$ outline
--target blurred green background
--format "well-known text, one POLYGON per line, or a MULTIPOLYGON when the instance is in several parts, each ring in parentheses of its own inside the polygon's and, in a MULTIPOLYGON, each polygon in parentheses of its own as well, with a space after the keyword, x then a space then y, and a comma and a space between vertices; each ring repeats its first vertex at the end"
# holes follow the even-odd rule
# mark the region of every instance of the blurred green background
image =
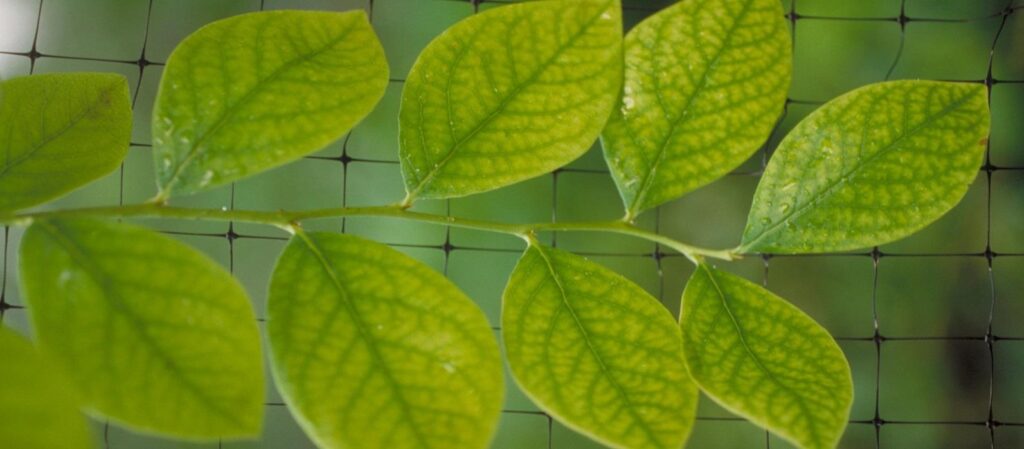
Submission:
MULTIPOLYGON (((728 268, 767 286, 811 314, 836 336, 852 365, 856 391, 851 423, 841 448, 1024 448, 1024 202, 1024 1, 990 0, 782 0, 794 27, 794 79, 787 111, 770 142, 735 173, 640 218, 640 224, 685 241, 725 248, 737 244, 758 174, 775 144, 792 126, 822 102, 855 87, 889 77, 984 81, 991 67, 992 130, 990 160, 960 206, 916 236, 881 247, 879 253, 753 258, 730 264, 728 268)), ((264 9, 366 10, 386 49, 393 79, 381 105, 347 137, 310 157, 235 185, 171 202, 180 205, 273 210, 392 203, 403 195, 397 160, 397 111, 403 80, 420 49, 457 20, 502 3, 447 0, 0 0, 0 74, 3 78, 54 71, 105 71, 125 74, 132 86, 136 109, 131 151, 121 170, 43 208, 125 204, 143 201, 155 193, 149 144, 149 115, 163 64, 178 41, 203 24, 231 15, 264 9)), ((354 218, 317 221, 312 227, 356 234, 387 242, 443 272, 479 303, 499 333, 499 297, 522 244, 514 238, 380 219, 354 218)), ((417 210, 513 222, 618 218, 623 212, 597 146, 589 154, 559 172, 494 192, 451 201, 421 202, 417 210)), ((151 220, 145 222, 202 250, 234 272, 251 293, 258 318, 263 316, 266 281, 285 236, 278 230, 255 226, 151 220)), ((643 241, 597 234, 561 234, 545 236, 559 247, 580 252, 638 282, 675 313, 690 267, 687 261, 643 241)), ((312 448, 269 383, 265 431, 261 441, 188 444, 139 435, 99 421, 93 423, 98 448, 312 448)), ((579 449, 599 447, 542 414, 509 380, 508 397, 494 449, 579 449)), ((702 398, 699 419, 688 448, 785 448, 792 447, 702 398)), ((4 324, 30 333, 16 280, 21 229, 10 228, 0 242, 4 324)), ((670 2, 666 0, 624 0, 628 27, 670 2)))

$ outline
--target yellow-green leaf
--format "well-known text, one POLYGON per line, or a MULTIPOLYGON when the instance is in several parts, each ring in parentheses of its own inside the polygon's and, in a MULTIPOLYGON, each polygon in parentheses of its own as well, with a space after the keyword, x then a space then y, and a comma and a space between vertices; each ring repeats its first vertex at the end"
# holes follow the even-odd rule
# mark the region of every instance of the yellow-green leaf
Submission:
POLYGON ((456 24, 431 43, 417 59, 404 88, 400 113, 400 157, 409 201, 415 198, 450 198, 491 190, 546 173, 579 157, 593 144, 610 113, 622 84, 621 9, 619 0, 561 0, 530 2, 494 8, 456 24))
POLYGON ((788 253, 842 251, 883 244, 909 235, 936 220, 960 201, 982 165, 990 122, 985 86, 978 84, 907 80, 879 83, 856 89, 829 102, 800 122, 779 145, 758 186, 739 250, 788 253))
POLYGON ((323 448, 398 449, 486 449, 494 433, 504 394, 500 352, 483 312, 442 275, 419 262, 384 245, 356 237, 338 234, 300 232, 291 240, 278 262, 271 280, 267 315, 273 374, 283 397, 306 432, 323 448))
POLYGON ((666 309, 640 287, 608 269, 568 252, 531 244, 515 268, 503 297, 502 331, 511 370, 520 387, 543 409, 568 426, 614 448, 680 448, 687 439, 695 418, 698 391, 686 371, 678 327, 666 309))
POLYGON ((221 267, 201 253, 169 237, 132 225, 78 219, 74 220, 37 220, 24 234, 21 250, 21 282, 39 345, 67 370, 81 393, 85 409, 132 428, 170 436, 204 440, 257 436, 261 430, 264 386, 259 335, 252 307, 241 286, 221 267))
POLYGON ((98 73, 63 73, 27 76, 3 81, 0 99, 0 212, 25 208, 46 202, 105 175, 118 167, 128 150, 131 127, 131 108, 127 83, 122 75, 98 73))
POLYGON ((847 424, 853 393, 852 379, 849 366, 840 349, 828 332, 797 308, 763 288, 737 276, 701 264, 687 283, 682 301, 681 322, 687 365, 693 378, 704 392, 721 405, 806 449, 830 449, 836 446, 847 424))
POLYGON ((622 99, 602 135, 605 154, 630 218, 715 180, 737 167, 762 145, 769 135, 784 106, 792 70, 791 42, 779 0, 687 0, 678 3, 646 19, 629 32, 625 41, 625 81, 622 99))
POLYGON ((382 47, 362 10, 350 12, 274 11, 246 14, 211 23, 186 38, 170 56, 161 81, 153 115, 153 144, 160 197, 196 192, 248 176, 291 161, 319 149, 344 135, 373 108, 383 95, 389 77, 382 47))
POLYGON ((29 342, 6 327, 0 325, 0 447, 23 449, 84 449, 92 446, 84 415, 79 410, 78 396, 70 382, 56 364, 38 352, 29 342))

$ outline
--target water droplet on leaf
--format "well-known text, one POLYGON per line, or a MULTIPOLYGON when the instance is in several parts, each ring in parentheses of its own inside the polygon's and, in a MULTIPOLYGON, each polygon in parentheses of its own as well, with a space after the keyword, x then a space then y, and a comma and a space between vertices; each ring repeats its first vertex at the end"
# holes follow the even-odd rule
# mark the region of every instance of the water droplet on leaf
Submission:
POLYGON ((199 183, 200 187, 204 187, 210 184, 213 178, 214 174, 213 172, 208 170, 209 171, 204 172, 203 176, 199 183))

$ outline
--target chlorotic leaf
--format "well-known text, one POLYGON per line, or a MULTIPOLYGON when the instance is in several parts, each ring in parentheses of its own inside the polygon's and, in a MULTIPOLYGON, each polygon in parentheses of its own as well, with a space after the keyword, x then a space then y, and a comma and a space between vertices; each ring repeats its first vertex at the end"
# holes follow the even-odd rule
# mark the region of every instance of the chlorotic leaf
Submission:
POLYGON ((415 198, 450 198, 491 190, 546 173, 579 157, 595 142, 613 107, 622 84, 621 15, 619 0, 558 0, 509 5, 489 10, 456 24, 428 45, 414 65, 404 88, 400 110, 400 158, 409 201, 415 198))
POLYGON ((21 280, 39 345, 67 369, 82 395, 86 409, 132 428, 164 435, 200 440, 258 436, 263 414, 264 390, 260 338, 251 304, 241 286, 214 261, 176 240, 133 225, 78 219, 74 220, 36 220, 24 234, 21 251, 21 280))
POLYGON ((782 142, 769 163, 757 189, 739 250, 743 252, 767 252, 790 253, 842 251, 883 244, 909 235, 936 220, 960 201, 982 165, 990 122, 985 86, 978 84, 925 81, 892 81, 862 87, 830 101, 799 123, 782 142))
POLYGON ((568 426, 614 448, 680 448, 687 439, 695 419, 698 392, 686 371, 679 330, 672 317, 662 305, 638 286, 610 270, 571 253, 531 244, 515 268, 503 297, 502 328, 509 366, 520 387, 543 409, 568 426))
POLYGON ((172 53, 163 74, 153 114, 153 146, 161 199, 174 193, 185 194, 224 184, 284 164, 321 148, 342 136, 371 111, 384 93, 388 80, 388 69, 381 44, 369 24, 363 10, 350 12, 272 11, 240 15, 209 24, 186 38, 172 53))
POLYGON ((37 205, 62 195, 109 173, 118 167, 128 151, 131 128, 131 107, 126 79, 122 75, 98 73, 62 73, 37 75, 9 79, 0 83, 3 95, 0 99, 0 212, 15 210, 37 205))
POLYGON ((703 391, 723 406, 806 449, 835 448, 847 424, 853 394, 852 379, 849 366, 840 349, 828 332, 797 308, 759 286, 736 276, 701 264, 687 283, 682 300, 681 324, 687 365, 692 376, 703 391))
POLYGON ((629 32, 625 41, 625 84, 622 99, 602 135, 606 159, 627 208, 627 217, 632 218, 645 210, 671 200, 721 177, 741 164, 765 142, 784 107, 792 70, 791 42, 779 0, 689 0, 680 2, 646 19, 629 32))
POLYGON ((0 413, 0 442, 4 447, 23 449, 84 449, 92 446, 85 418, 79 410, 78 397, 70 382, 52 362, 41 354, 26 340, 8 328, 0 326, 0 413))
POLYGON ((347 235, 299 232, 288 244, 273 273, 268 300, 268 326, 272 369, 280 391, 302 427, 323 448, 399 449, 486 448, 493 437, 503 401, 504 390, 499 349, 487 320, 480 309, 441 274, 382 244, 347 235))

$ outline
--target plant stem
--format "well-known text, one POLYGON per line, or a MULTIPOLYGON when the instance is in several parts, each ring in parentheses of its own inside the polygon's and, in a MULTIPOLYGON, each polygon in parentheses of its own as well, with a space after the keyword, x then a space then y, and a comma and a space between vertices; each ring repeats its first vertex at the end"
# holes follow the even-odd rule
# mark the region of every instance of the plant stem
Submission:
POLYGON ((525 238, 539 231, 573 231, 618 233, 658 243, 682 254, 695 262, 704 257, 726 260, 736 260, 738 255, 728 250, 712 250, 689 245, 621 221, 585 221, 514 224, 439 215, 410 211, 400 205, 388 206, 329 208, 301 211, 262 211, 188 208, 166 206, 155 202, 135 205, 71 209, 15 214, 0 214, 0 225, 26 225, 37 219, 85 217, 124 218, 154 217, 187 220, 211 220, 248 222, 292 229, 303 221, 315 219, 357 216, 384 217, 514 235, 525 238))

